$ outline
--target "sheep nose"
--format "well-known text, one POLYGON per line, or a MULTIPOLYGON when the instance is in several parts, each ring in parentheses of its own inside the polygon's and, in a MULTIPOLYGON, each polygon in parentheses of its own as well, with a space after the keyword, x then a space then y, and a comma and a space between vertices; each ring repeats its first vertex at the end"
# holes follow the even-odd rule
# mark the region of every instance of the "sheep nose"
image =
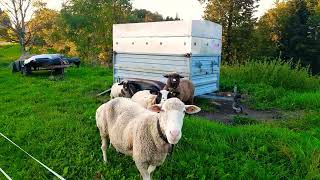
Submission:
POLYGON ((173 82, 176 82, 178 80, 174 79, 173 78, 173 82))
POLYGON ((174 131, 170 131, 170 134, 175 138, 176 138, 180 135, 180 131, 178 130, 172 130, 174 131))

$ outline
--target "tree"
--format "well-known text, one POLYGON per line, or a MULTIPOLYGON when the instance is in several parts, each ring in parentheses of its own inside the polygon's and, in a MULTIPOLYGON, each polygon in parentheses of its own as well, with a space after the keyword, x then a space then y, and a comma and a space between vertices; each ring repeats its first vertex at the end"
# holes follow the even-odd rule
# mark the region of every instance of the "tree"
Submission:
POLYGON ((259 0, 199 0, 202 2, 207 2, 204 18, 211 21, 216 22, 221 24, 223 28, 223 48, 224 60, 228 63, 233 63, 241 61, 249 57, 250 52, 248 51, 253 44, 252 38, 253 34, 254 26, 257 19, 254 17, 254 13, 257 9, 259 0))
POLYGON ((255 48, 252 52, 251 56, 255 58, 265 57, 269 57, 276 58, 280 57, 280 53, 279 48, 280 44, 280 40, 284 31, 284 29, 283 24, 287 24, 287 20, 290 15, 290 12, 286 10, 288 8, 286 3, 284 2, 276 2, 275 4, 275 8, 269 10, 261 17, 256 25, 255 31, 254 33, 256 44, 255 48))
POLYGON ((112 28, 113 24, 124 23, 128 21, 128 17, 132 8, 129 0, 70 0, 68 4, 63 7, 61 11, 61 20, 64 27, 64 33, 67 38, 72 42, 74 42, 81 57, 90 60, 91 63, 95 63, 99 62, 104 64, 109 63, 112 47, 112 28))
POLYGON ((315 3, 317 1, 308 0, 310 1, 295 0, 287 2, 288 6, 288 11, 292 13, 288 18, 287 22, 284 26, 283 34, 280 40, 280 48, 281 54, 284 59, 291 59, 295 62, 299 62, 306 66, 310 65, 314 68, 318 69, 320 67, 316 67, 320 58, 319 51, 320 53, 320 44, 318 38, 318 34, 320 26, 320 22, 319 15, 314 11, 315 3), (308 2, 310 6, 308 8, 308 2))
POLYGON ((3 28, 4 28, 11 25, 10 19, 8 15, 4 10, 3 12, 0 8, 0 27, 3 28))
POLYGON ((60 13, 54 10, 46 8, 45 4, 40 5, 42 6, 38 6, 39 10, 35 11, 33 18, 29 21, 28 26, 29 30, 34 33, 32 33, 33 38, 31 43, 35 47, 41 52, 45 53, 49 50, 53 50, 57 52, 74 56, 78 55, 75 44, 68 39, 65 35, 64 31, 64 27, 61 21, 60 13))
POLYGON ((0 8, 0 39, 6 40, 10 39, 9 38, 8 39, 9 35, 6 27, 10 27, 11 25, 10 19, 8 15, 4 10, 3 12, 0 8))
POLYGON ((2 34, 2 37, 10 41, 18 42, 20 45, 20 50, 23 54, 26 50, 26 45, 30 42, 31 38, 31 35, 27 28, 27 14, 31 12, 30 11, 32 1, 30 0, 0 0, 0 4, 6 9, 7 14, 10 19, 10 24, 5 24, 6 31, 7 32, 2 34), (13 36, 9 35, 12 34, 13 36))
POLYGON ((133 9, 135 10, 131 11, 128 22, 132 23, 145 22, 153 22, 162 21, 164 20, 162 16, 158 13, 153 13, 145 9, 133 9))
POLYGON ((314 74, 320 71, 320 61, 319 63, 320 55, 320 36, 320 0, 291 0, 276 3, 274 8, 269 10, 264 16, 262 16, 257 25, 257 32, 259 41, 257 41, 258 47, 264 47, 267 51, 262 50, 256 53, 258 56, 264 53, 265 54, 272 57, 280 57, 283 59, 292 61, 296 63, 300 63, 305 66, 311 66, 314 74))

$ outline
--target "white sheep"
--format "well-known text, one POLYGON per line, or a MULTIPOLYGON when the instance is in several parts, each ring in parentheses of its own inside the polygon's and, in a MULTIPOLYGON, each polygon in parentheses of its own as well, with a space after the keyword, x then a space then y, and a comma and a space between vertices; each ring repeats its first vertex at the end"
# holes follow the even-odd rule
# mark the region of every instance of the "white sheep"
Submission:
POLYGON ((110 98, 112 99, 118 97, 123 97, 122 91, 123 89, 123 85, 119 85, 119 83, 116 83, 112 85, 110 94, 110 98))
POLYGON ((103 161, 107 161, 106 149, 108 140, 118 152, 132 156, 138 169, 144 180, 152 179, 150 175, 155 169, 155 168, 163 163, 167 155, 173 144, 177 144, 180 139, 182 134, 181 131, 183 124, 183 120, 185 113, 192 114, 199 112, 200 108, 193 105, 186 105, 180 100, 176 98, 169 99, 162 104, 164 105, 153 105, 150 111, 137 104, 130 99, 126 98, 116 98, 98 107, 96 114, 96 122, 100 133, 102 144, 101 148, 103 153, 103 161))
POLYGON ((152 105, 156 104, 157 95, 152 94, 151 95, 150 90, 142 90, 144 91, 140 91, 136 93, 132 96, 131 100, 139 104, 143 107, 147 109, 151 108, 152 105))
POLYGON ((156 104, 163 104, 168 98, 168 96, 170 92, 166 90, 162 90, 157 92, 153 91, 152 91, 153 93, 152 94, 150 90, 142 90, 144 91, 140 91, 134 94, 131 99, 135 102, 139 104, 145 108, 148 109, 153 105, 156 104))

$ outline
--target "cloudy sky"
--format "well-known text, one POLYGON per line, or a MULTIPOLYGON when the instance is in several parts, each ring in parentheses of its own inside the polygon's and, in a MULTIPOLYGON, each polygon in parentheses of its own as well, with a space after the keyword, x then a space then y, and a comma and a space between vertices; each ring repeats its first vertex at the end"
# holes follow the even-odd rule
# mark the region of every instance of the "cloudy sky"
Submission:
MULTIPOLYGON (((178 14, 180 18, 184 19, 185 20, 194 20, 201 19, 203 14, 204 9, 198 1, 199 0, 132 0, 133 6, 134 8, 141 9, 146 9, 153 12, 157 12, 161 14, 166 17, 167 16, 175 17, 177 13, 178 14)), ((260 6, 257 13, 256 14, 257 17, 260 17, 267 10, 271 8, 275 0, 260 0, 260 6)), ((61 7, 61 2, 64 0, 47 0, 49 8, 60 9, 61 7)))

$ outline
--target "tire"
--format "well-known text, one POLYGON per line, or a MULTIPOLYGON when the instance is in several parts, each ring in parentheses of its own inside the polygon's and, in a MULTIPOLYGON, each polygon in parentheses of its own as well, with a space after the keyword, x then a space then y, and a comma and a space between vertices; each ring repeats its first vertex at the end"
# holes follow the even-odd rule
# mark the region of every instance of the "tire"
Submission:
POLYGON ((64 74, 64 68, 58 68, 60 69, 55 69, 54 72, 57 76, 58 75, 64 74))
POLYGON ((26 66, 22 67, 22 70, 21 71, 23 75, 27 76, 32 74, 32 70, 30 66, 26 66))

